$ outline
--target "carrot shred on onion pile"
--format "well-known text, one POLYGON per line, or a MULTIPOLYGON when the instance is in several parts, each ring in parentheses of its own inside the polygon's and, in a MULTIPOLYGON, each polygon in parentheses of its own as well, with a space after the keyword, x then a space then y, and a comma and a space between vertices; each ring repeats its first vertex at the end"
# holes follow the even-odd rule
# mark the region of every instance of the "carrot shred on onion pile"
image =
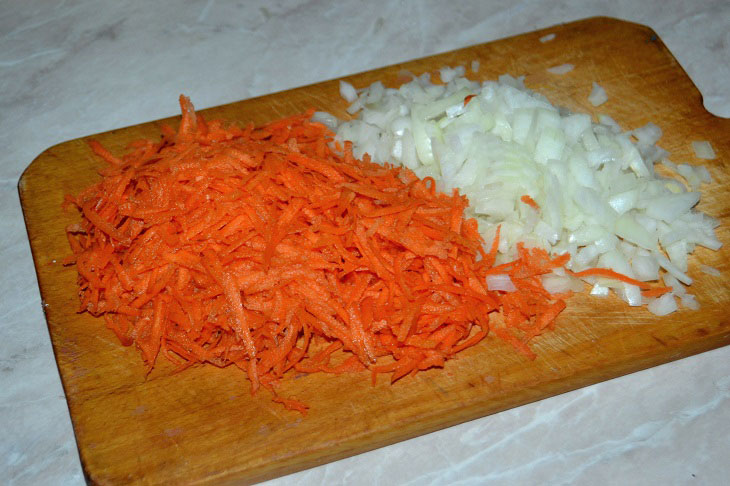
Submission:
POLYGON ((437 193, 433 179, 419 180, 411 171, 354 159, 348 142, 343 147, 333 144, 333 134, 323 125, 310 121, 312 111, 261 126, 241 128, 197 116, 188 98, 181 96, 182 119, 178 131, 165 127, 161 141, 137 140, 126 155, 116 156, 94 141, 89 146, 109 166, 100 171, 103 180, 65 201, 80 210, 83 220, 67 229, 80 289, 81 310, 102 317, 124 345, 136 345, 150 371, 160 354, 182 369, 194 364, 235 365, 246 372, 254 394, 261 385, 273 391, 275 401, 306 414, 307 406, 292 398, 279 397, 273 387, 288 371, 339 373, 370 371, 374 383, 379 373, 389 375, 391 382, 424 369, 440 367, 457 353, 482 341, 490 330, 530 358, 535 358, 527 342, 551 327, 566 304, 543 289, 540 276, 566 263, 568 255, 552 258, 543 250, 520 247, 517 260, 495 267, 500 232, 485 253, 475 220, 462 216, 469 201, 462 195, 437 193), (513 292, 489 291, 484 280, 491 274, 509 275, 517 290, 513 292), (503 318, 489 322, 492 312, 500 312, 503 318))

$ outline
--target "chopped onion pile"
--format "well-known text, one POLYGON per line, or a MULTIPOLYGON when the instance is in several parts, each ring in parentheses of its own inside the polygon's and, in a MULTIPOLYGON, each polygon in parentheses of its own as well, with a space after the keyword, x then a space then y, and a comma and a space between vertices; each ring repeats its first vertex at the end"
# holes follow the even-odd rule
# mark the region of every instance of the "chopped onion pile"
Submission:
MULTIPOLYGON (((610 287, 630 305, 648 304, 648 309, 660 316, 676 310, 675 296, 684 307, 697 308, 697 301, 682 287, 693 282, 687 274, 688 257, 698 245, 717 250, 722 246, 714 231, 718 221, 692 208, 700 201, 699 184, 711 181, 707 168, 673 164, 666 159, 668 153, 655 145, 662 131, 653 123, 628 132, 606 115, 595 124, 588 114, 574 113, 552 105, 545 97, 524 87, 523 79, 503 74, 498 81, 476 82, 464 78, 464 67, 440 69, 439 75, 445 84, 433 84, 427 72, 396 89, 386 88, 379 81, 353 95, 354 88, 346 83, 339 88, 344 98, 352 103, 347 111, 359 117, 340 123, 336 130, 338 139, 352 141, 356 158, 368 153, 375 162, 406 165, 420 177, 434 177, 440 190, 449 192, 457 188, 470 199, 469 215, 477 218, 484 240, 492 242, 498 225, 502 225, 498 256, 503 262, 514 258, 516 242, 545 248, 553 254, 571 253, 571 259, 565 267, 576 272, 593 267, 608 268, 640 281, 660 281, 674 289, 660 298, 644 298, 637 286, 605 278, 585 277, 593 285, 591 295, 606 296, 610 287), (653 168, 658 161, 685 179, 660 177, 653 168), (539 210, 524 202, 525 194, 535 201, 539 210)), ((556 293, 582 289, 582 283, 564 272, 546 276, 545 287, 556 293)), ((509 291, 511 281, 496 277, 489 285, 509 291)), ((605 98, 605 91, 594 83, 595 103, 605 98)), ((323 114, 316 114, 322 121, 333 122, 323 114)))

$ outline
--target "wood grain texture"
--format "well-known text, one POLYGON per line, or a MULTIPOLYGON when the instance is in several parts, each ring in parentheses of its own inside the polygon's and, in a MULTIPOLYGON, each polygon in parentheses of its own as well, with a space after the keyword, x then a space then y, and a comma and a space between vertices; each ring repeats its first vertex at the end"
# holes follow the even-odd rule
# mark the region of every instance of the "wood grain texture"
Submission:
MULTIPOLYGON (((352 376, 293 376, 282 384, 281 394, 295 396, 312 406, 306 419, 273 403, 265 391, 252 398, 243 372, 230 368, 197 367, 174 376, 172 366, 162 360, 148 377, 137 350, 123 347, 101 321, 79 313, 75 270, 59 263, 69 252, 63 228, 79 216, 60 209, 64 194, 77 192, 97 179, 99 164, 82 138, 51 147, 32 162, 18 184, 52 342, 67 397, 85 475, 92 484, 243 484, 290 473, 618 376, 728 344, 730 339, 728 272, 728 228, 730 204, 727 197, 730 153, 730 120, 716 118, 704 110, 699 92, 654 32, 643 26, 605 18, 594 18, 347 77, 359 89, 378 79, 394 86, 402 69, 418 73, 456 65, 478 60, 482 68, 472 79, 493 79, 500 74, 526 75, 526 85, 545 94, 552 102, 577 111, 608 114, 628 129, 653 121, 665 131, 660 145, 671 152, 673 161, 699 162, 691 152, 691 140, 710 140, 719 157, 707 164, 715 182, 704 187, 700 209, 721 220, 718 236, 726 244, 719 253, 699 249, 691 259, 690 274, 698 278, 692 289, 703 307, 697 312, 681 311, 661 319, 613 299, 572 298, 555 331, 533 341, 539 359, 531 363, 492 336, 448 363, 444 370, 430 370, 391 386, 383 382, 371 388, 368 373, 352 376), (594 80, 608 91, 609 101, 596 110, 586 101, 594 80), (566 75, 551 75, 546 68, 571 62, 576 68, 566 75), (699 273, 698 264, 713 265, 723 273, 718 277, 699 273), (538 38, 555 32, 555 40, 541 44, 538 38)), ((343 116, 345 105, 338 95, 338 81, 327 82, 204 110, 206 117, 260 123, 315 107, 343 116)), ((174 118, 97 134, 93 137, 118 154, 133 139, 158 137, 160 123, 178 123, 174 118)))

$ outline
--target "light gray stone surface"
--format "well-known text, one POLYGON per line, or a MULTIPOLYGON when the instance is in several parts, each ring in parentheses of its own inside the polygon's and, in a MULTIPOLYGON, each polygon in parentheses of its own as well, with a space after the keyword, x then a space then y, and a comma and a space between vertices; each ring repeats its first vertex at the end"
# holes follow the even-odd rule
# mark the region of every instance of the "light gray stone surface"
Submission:
MULTIPOLYGON (((47 331, 15 184, 24 168, 45 148, 68 139, 176 114, 178 93, 187 93, 200 109, 310 83, 596 15, 608 15, 645 24, 655 29, 703 93, 706 107, 717 115, 730 117, 730 1, 566 1, 530 0, 506 2, 292 1, 82 1, 0 0, 0 278, 0 483, 13 485, 84 484, 74 438, 47 331)), ((273 484, 725 484, 730 473, 730 348, 727 347, 512 410, 269 482, 273 484)))

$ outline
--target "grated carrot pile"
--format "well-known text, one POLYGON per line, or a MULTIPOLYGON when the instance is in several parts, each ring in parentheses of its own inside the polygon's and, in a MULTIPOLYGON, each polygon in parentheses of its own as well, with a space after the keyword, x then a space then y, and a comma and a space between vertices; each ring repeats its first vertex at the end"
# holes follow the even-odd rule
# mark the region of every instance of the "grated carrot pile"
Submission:
POLYGON ((91 149, 108 164, 101 181, 65 202, 78 208, 83 220, 67 229, 80 289, 81 310, 102 317, 124 345, 136 345, 150 371, 160 354, 182 369, 194 364, 235 365, 246 372, 254 393, 261 385, 273 390, 275 401, 305 414, 307 406, 292 398, 280 398, 272 387, 287 371, 336 373, 370 371, 374 383, 378 374, 388 374, 391 382, 424 369, 440 367, 457 353, 480 342, 490 330, 532 359, 528 341, 551 327, 566 303, 544 290, 539 276, 567 263, 567 255, 552 259, 544 250, 520 247, 517 261, 494 266, 500 232, 485 253, 475 220, 462 217, 468 202, 465 196, 436 193, 433 179, 420 180, 408 170, 353 159, 350 146, 331 148, 333 134, 325 126, 309 121, 312 112, 276 121, 260 128, 231 126, 196 115, 190 101, 181 95, 182 121, 177 131, 165 127, 161 141, 136 141, 126 155, 117 157, 94 141, 91 149), (490 274, 508 274, 518 291, 506 293, 486 290, 485 277, 490 274), (501 312, 503 319, 489 321, 492 312, 501 312))

